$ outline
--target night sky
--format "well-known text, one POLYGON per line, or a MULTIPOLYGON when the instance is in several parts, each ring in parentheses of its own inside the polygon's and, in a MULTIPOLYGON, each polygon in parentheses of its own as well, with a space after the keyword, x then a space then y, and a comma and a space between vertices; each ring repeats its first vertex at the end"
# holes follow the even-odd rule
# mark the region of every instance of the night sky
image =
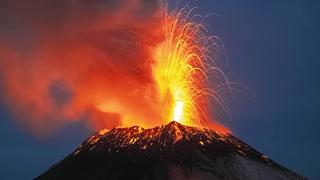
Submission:
MULTIPOLYGON (((236 136, 277 162, 294 171, 302 174, 311 179, 320 179, 319 165, 320 159, 318 154, 320 148, 318 128, 320 124, 319 120, 320 104, 320 60, 319 46, 320 38, 320 3, 314 0, 307 1, 297 0, 271 0, 267 1, 247 0, 201 0, 189 2, 200 9, 196 10, 203 15, 213 13, 206 21, 210 26, 210 34, 218 35, 223 42, 228 56, 228 64, 225 69, 228 76, 232 81, 238 82, 250 88, 256 97, 253 104, 246 96, 236 93, 233 98, 228 99, 232 117, 232 122, 227 122, 236 136)), ((48 137, 38 137, 31 134, 13 121, 7 109, 1 105, 0 110, 0 135, 1 139, 0 154, 0 179, 31 179, 40 174, 74 150, 92 131, 86 128, 85 124, 80 122, 67 124, 64 128, 59 129, 52 135, 48 137)))

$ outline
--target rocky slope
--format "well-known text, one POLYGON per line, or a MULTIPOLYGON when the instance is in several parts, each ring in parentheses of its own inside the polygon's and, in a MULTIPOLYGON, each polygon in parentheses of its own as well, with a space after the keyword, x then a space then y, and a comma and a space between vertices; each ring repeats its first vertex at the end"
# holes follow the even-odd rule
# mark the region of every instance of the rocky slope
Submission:
POLYGON ((104 130, 98 132, 90 137, 85 141, 71 154, 36 179, 100 179, 113 180, 120 179, 147 180, 152 179, 157 180, 168 179, 177 180, 190 179, 209 180, 222 179, 226 180, 247 179, 245 180, 266 179, 280 180, 293 179, 307 179, 274 162, 266 156, 260 153, 237 138, 230 134, 224 135, 212 130, 208 129, 185 126, 176 122, 172 122, 166 125, 157 127, 150 129, 145 129, 137 126, 128 128, 115 128, 110 131, 104 130))

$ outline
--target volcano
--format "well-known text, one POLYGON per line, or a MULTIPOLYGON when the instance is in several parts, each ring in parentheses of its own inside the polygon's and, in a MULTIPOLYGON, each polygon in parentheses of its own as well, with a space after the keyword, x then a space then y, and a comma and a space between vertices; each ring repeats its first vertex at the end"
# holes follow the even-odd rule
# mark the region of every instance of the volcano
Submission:
POLYGON ((168 179, 173 180, 233 180, 240 179, 253 180, 258 179, 262 180, 266 179, 270 180, 303 179, 307 179, 295 173, 278 164, 234 136, 230 134, 222 134, 216 131, 210 129, 191 127, 180 124, 174 121, 166 125, 148 129, 137 126, 126 128, 115 128, 109 131, 105 129, 94 134, 82 143, 75 151, 36 179, 99 179, 116 180, 120 179, 129 180, 164 180, 168 179))

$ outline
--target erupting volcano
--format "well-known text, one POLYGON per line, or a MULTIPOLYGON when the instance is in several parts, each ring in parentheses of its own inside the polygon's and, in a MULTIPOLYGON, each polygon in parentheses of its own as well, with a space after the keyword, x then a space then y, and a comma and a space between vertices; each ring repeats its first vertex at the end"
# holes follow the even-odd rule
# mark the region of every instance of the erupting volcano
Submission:
POLYGON ((36 179, 91 179, 130 180, 153 180, 183 180, 187 179, 198 180, 218 180, 222 179, 231 180, 241 179, 252 180, 258 179, 265 180, 279 180, 306 179, 296 174, 276 163, 230 134, 224 135, 213 130, 208 129, 185 126, 176 122, 170 122, 169 124, 149 129, 145 129, 138 126, 127 128, 115 128, 110 131, 106 129, 96 133, 83 142, 75 151, 59 163, 55 165, 36 179))
MULTIPOLYGON (((230 134, 228 129, 216 123, 212 125, 213 120, 209 117, 209 99, 211 98, 226 111, 226 106, 217 89, 210 88, 209 76, 212 72, 215 77, 225 83, 218 83, 220 87, 228 87, 229 83, 224 74, 216 65, 214 60, 209 56, 210 48, 215 42, 213 37, 207 37, 205 28, 200 21, 194 21, 195 16, 190 16, 192 10, 185 8, 177 12, 164 10, 162 24, 163 40, 154 50, 154 63, 152 67, 152 73, 156 86, 158 108, 156 112, 155 121, 161 124, 167 124, 148 129, 143 128, 155 124, 152 118, 138 123, 133 115, 126 113, 122 114, 122 125, 127 126, 133 124, 139 124, 143 126, 136 126, 101 130, 90 137, 79 146, 73 153, 41 175, 37 179, 128 179, 140 180, 153 179, 170 179, 174 180, 193 179, 205 180, 224 179, 306 179, 276 163, 230 134), (212 130, 202 127, 212 127, 212 130)), ((110 106, 102 104, 98 109, 105 111, 122 106, 110 106)), ((150 98, 150 94, 146 93, 146 98, 150 98)))
POLYGON ((229 111, 220 91, 231 91, 230 83, 216 61, 216 55, 223 47, 217 37, 209 36, 202 17, 193 13, 193 9, 186 7, 179 10, 171 10, 166 1, 155 0, 105 1, 97 0, 92 2, 84 1, 49 1, 56 5, 42 17, 43 7, 51 6, 40 1, 35 1, 40 5, 32 7, 32 3, 21 4, 17 1, 8 2, 18 14, 17 20, 31 23, 22 34, 33 32, 29 43, 21 45, 12 37, 0 36, 0 47, 4 49, 0 54, 5 60, 0 62, 0 82, 4 84, 4 100, 23 125, 27 126, 38 134, 51 132, 68 122, 87 120, 89 127, 95 130, 104 129, 94 134, 85 141, 70 155, 36 179, 132 179, 137 180, 156 179, 189 180, 222 179, 304 179, 300 176, 279 165, 230 134, 230 130, 219 124, 219 119, 211 115, 229 111), (19 11, 25 6, 30 7, 25 11, 19 11), (21 47, 30 47, 27 51, 21 47))

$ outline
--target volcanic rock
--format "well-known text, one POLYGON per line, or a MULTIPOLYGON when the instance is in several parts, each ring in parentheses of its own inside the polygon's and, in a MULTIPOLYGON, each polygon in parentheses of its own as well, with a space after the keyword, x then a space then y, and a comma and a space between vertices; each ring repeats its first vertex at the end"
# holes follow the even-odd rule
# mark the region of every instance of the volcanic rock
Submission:
POLYGON ((229 133, 225 135, 209 129, 185 126, 176 122, 172 122, 166 125, 148 129, 136 126, 128 128, 115 128, 109 131, 103 130, 94 134, 86 140, 71 154, 36 179, 41 180, 49 179, 60 180, 64 179, 121 180, 211 180, 270 180, 307 179, 278 164, 229 133))

